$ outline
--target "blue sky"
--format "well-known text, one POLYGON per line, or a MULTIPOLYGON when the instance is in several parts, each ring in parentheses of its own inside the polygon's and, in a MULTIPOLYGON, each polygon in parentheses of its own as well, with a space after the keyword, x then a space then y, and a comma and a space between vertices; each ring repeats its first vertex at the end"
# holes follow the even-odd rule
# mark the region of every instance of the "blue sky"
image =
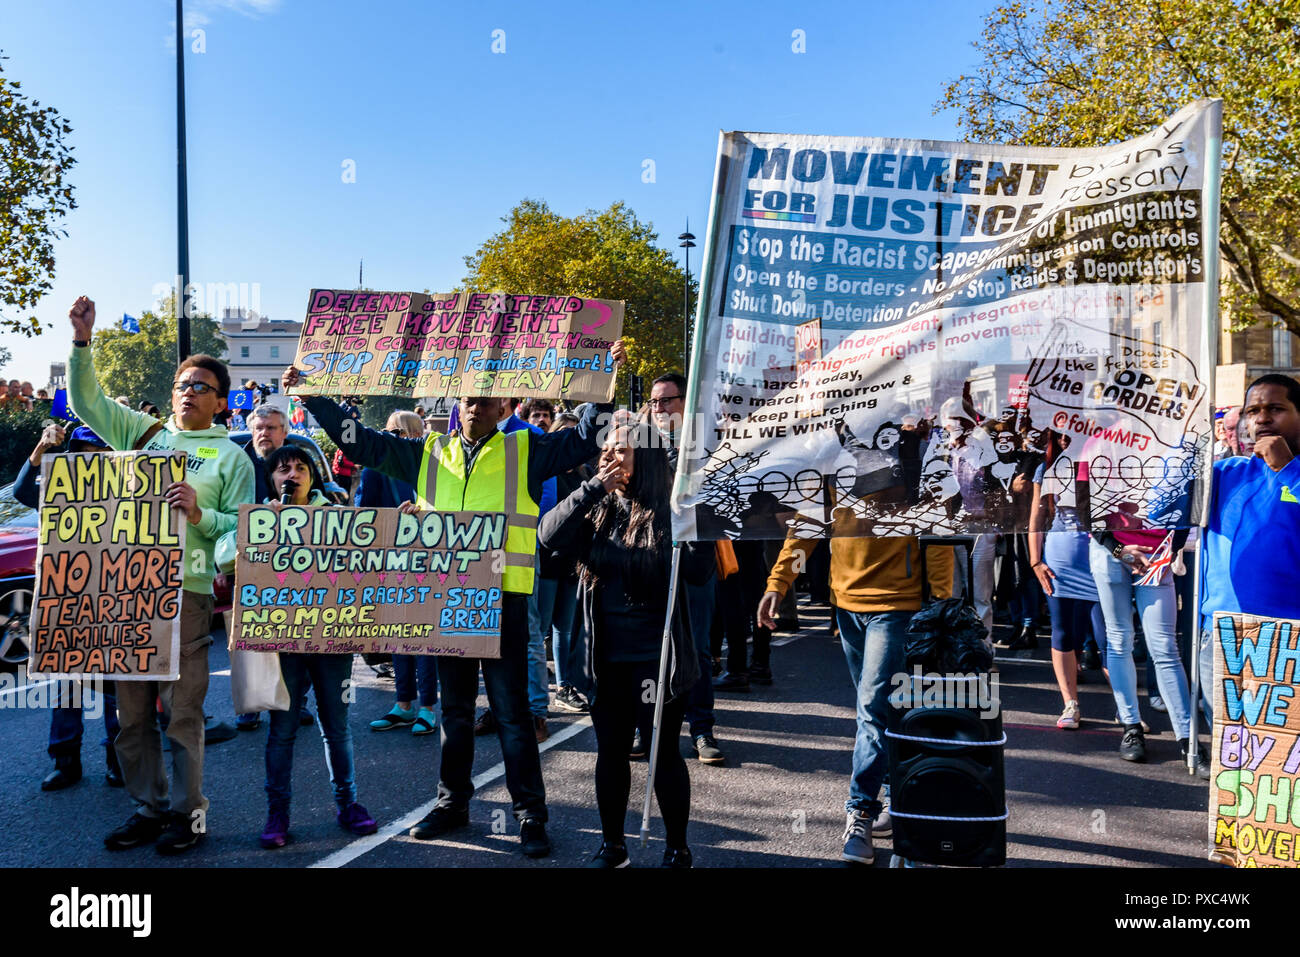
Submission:
MULTIPOLYGON (((464 276, 463 258, 500 227, 500 218, 523 197, 541 198, 565 216, 623 200, 673 248, 688 216, 702 246, 719 129, 956 139, 955 114, 931 114, 944 81, 976 65, 973 47, 989 2, 864 2, 526 3, 342 2, 338 0, 187 0, 186 65, 191 282, 255 286, 263 315, 301 319, 311 287, 354 287, 361 258, 368 287, 447 290, 464 276), (806 53, 792 52, 794 30, 804 30, 806 53), (347 160, 355 162, 355 183, 343 182, 347 160), (646 159, 654 162, 654 182, 643 182, 646 159)), ((5 72, 31 96, 59 109, 74 127, 76 201, 56 248, 56 285, 35 310, 47 332, 35 340, 5 333, 0 339, 15 355, 3 374, 44 384, 50 362, 65 358, 70 337, 67 309, 83 292, 96 300, 100 326, 147 309, 175 271, 174 4, 165 0, 10 2, 0 32, 5 72)))

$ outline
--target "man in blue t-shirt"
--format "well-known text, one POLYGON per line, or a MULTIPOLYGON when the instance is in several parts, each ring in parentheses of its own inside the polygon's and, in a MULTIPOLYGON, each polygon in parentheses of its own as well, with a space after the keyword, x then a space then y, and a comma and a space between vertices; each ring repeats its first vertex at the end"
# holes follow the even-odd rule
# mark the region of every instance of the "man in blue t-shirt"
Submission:
POLYGON ((1202 605, 1200 668, 1205 713, 1211 716, 1214 656, 1210 638, 1213 613, 1223 611, 1278 618, 1300 618, 1300 382, 1284 374, 1267 374, 1251 383, 1241 415, 1255 444, 1252 457, 1236 456, 1216 462, 1205 538, 1206 558, 1202 605))

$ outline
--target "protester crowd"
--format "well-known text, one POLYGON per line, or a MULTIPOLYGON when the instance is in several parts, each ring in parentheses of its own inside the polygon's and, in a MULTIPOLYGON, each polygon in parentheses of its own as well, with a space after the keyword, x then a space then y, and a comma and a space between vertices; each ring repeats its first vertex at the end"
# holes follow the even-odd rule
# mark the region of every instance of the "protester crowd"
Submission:
MULTIPOLYGON (((888 455, 910 496, 946 509, 958 495, 966 514, 1008 517, 1028 533, 976 536, 969 556, 931 545, 925 562, 916 536, 868 537, 852 509, 837 509, 833 537, 687 543, 671 615, 667 597, 672 548, 669 497, 680 448, 688 382, 672 371, 655 379, 645 408, 617 414, 609 404, 562 409, 550 401, 462 397, 443 433, 421 407, 392 413, 383 431, 361 427, 355 404, 316 396, 301 401, 338 448, 333 474, 359 507, 505 511, 509 519, 499 660, 393 656, 393 706, 368 722, 372 732, 442 733, 436 803, 409 834, 417 840, 436 840, 469 824, 475 735, 497 734, 524 855, 548 856, 547 802, 539 754, 551 709, 590 714, 596 734, 595 786, 602 837, 591 866, 617 868, 630 863, 625 838, 631 765, 650 749, 655 703, 642 689, 657 678, 666 620, 672 620, 655 788, 667 833, 664 866, 689 867, 690 770, 677 745, 684 724, 699 763, 725 766, 727 756, 715 735, 715 694, 746 694, 775 682, 771 634, 790 625, 796 588, 830 604, 857 703, 842 858, 871 864, 875 839, 891 832, 885 739, 892 676, 903 672, 906 629, 928 593, 943 598, 967 588, 991 649, 995 616, 1005 616, 1007 651, 1034 651, 1045 621, 1063 706, 1056 727, 1075 730, 1085 718, 1079 703, 1079 681, 1099 671, 1112 690, 1122 760, 1141 762, 1146 755, 1135 659, 1145 659, 1148 703, 1209 778, 1204 746, 1188 738, 1192 699, 1182 654, 1199 639, 1204 715, 1212 685, 1208 619, 1179 620, 1178 607, 1197 569, 1196 542, 1133 522, 1090 532, 1080 501, 1051 476, 1060 448, 1013 407, 986 417, 966 395, 944 402, 936 416, 907 413, 863 442, 841 421, 835 434, 866 475, 875 457, 888 455), (474 714, 481 670, 490 709, 474 714)), ((14 496, 36 508, 41 454, 66 450, 185 450, 194 464, 166 496, 190 523, 189 541, 207 560, 187 566, 181 610, 182 662, 178 682, 120 682, 106 717, 109 784, 126 787, 136 811, 104 841, 116 850, 154 842, 161 853, 183 853, 204 839, 203 714, 214 575, 230 573, 238 506, 250 502, 329 505, 313 458, 286 442, 289 426, 281 409, 260 403, 243 417, 252 437, 242 449, 227 440, 229 372, 210 356, 191 356, 176 371, 171 416, 164 421, 105 397, 95 378, 89 347, 95 306, 83 296, 72 309, 71 400, 84 425, 71 432, 49 426, 17 479, 14 496), (172 781, 163 769, 160 726, 171 743, 172 781)), ((1217 417, 1214 476, 1201 558, 1207 570, 1201 609, 1296 617, 1300 567, 1300 382, 1270 374, 1250 384, 1243 406, 1217 417)), ((279 654, 291 707, 270 713, 265 754, 268 814, 259 842, 270 850, 290 841, 290 782, 296 729, 314 722, 305 700, 313 688, 340 827, 353 834, 372 834, 379 825, 359 802, 346 693, 351 655, 279 654)), ((81 714, 62 707, 53 713, 47 790, 70 786, 80 778, 81 714)), ((23 383, 11 383, 6 401, 24 401, 23 383)), ((286 392, 302 379, 291 367, 280 382, 286 392)), ((241 730, 261 726, 254 714, 238 716, 241 730)))

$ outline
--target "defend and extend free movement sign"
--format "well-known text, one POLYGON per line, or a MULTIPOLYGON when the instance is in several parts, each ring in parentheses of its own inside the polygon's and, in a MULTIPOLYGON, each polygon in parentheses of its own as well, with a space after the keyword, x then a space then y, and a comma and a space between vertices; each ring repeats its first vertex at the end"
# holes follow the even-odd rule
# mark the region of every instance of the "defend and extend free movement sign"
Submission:
POLYGON ((513 295, 504 293, 457 293, 433 294, 313 289, 294 364, 308 376, 294 392, 313 395, 389 395, 421 398, 442 396, 539 397, 605 402, 614 396, 616 366, 609 351, 622 332, 625 303, 572 296, 513 295))

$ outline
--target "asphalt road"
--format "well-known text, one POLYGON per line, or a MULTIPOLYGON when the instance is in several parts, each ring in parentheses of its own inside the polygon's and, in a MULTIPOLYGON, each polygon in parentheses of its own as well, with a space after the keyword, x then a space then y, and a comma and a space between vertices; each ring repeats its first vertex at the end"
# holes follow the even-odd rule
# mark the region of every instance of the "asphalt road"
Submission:
MULTIPOLYGON (((101 722, 92 727, 82 748, 86 779, 64 792, 42 793, 38 783, 52 766, 44 751, 50 713, 14 707, 18 694, 0 695, 0 795, 0 866, 429 867, 569 867, 583 864, 601 843, 594 793, 595 738, 587 717, 553 711, 542 760, 551 817, 552 858, 536 862, 521 857, 495 736, 478 738, 470 827, 440 842, 416 842, 404 831, 427 811, 435 795, 439 736, 414 737, 403 729, 374 734, 367 723, 391 707, 393 686, 356 659, 357 702, 351 711, 360 799, 382 825, 378 835, 356 839, 336 826, 320 735, 312 726, 297 738, 290 845, 278 851, 262 851, 256 841, 265 817, 264 762, 265 727, 208 749, 205 777, 209 838, 200 848, 179 858, 162 858, 149 848, 113 853, 104 849, 101 837, 131 814, 129 798, 102 782, 101 722)), ((1113 700, 1100 677, 1080 688, 1084 725, 1076 732, 1055 729, 1060 704, 1046 650, 998 659, 1007 742, 1008 866, 1205 866, 1207 784, 1186 775, 1165 715, 1150 711, 1143 691, 1143 715, 1157 733, 1148 737, 1149 763, 1134 766, 1119 759, 1113 700)), ((773 686, 718 697, 716 736, 728 759, 722 767, 689 762, 693 802, 689 838, 697 867, 843 867, 839 858, 854 729, 853 696, 838 640, 830 637, 827 608, 803 603, 801 633, 776 636, 773 686)), ((635 763, 627 830, 634 865, 657 864, 663 852, 662 825, 653 817, 648 849, 636 842, 647 764, 635 763)), ((212 649, 208 712, 233 722, 224 642, 220 634, 212 649)), ((889 865, 889 840, 878 841, 876 867, 889 865)), ((684 731, 679 739, 683 754, 694 755, 684 731)))

